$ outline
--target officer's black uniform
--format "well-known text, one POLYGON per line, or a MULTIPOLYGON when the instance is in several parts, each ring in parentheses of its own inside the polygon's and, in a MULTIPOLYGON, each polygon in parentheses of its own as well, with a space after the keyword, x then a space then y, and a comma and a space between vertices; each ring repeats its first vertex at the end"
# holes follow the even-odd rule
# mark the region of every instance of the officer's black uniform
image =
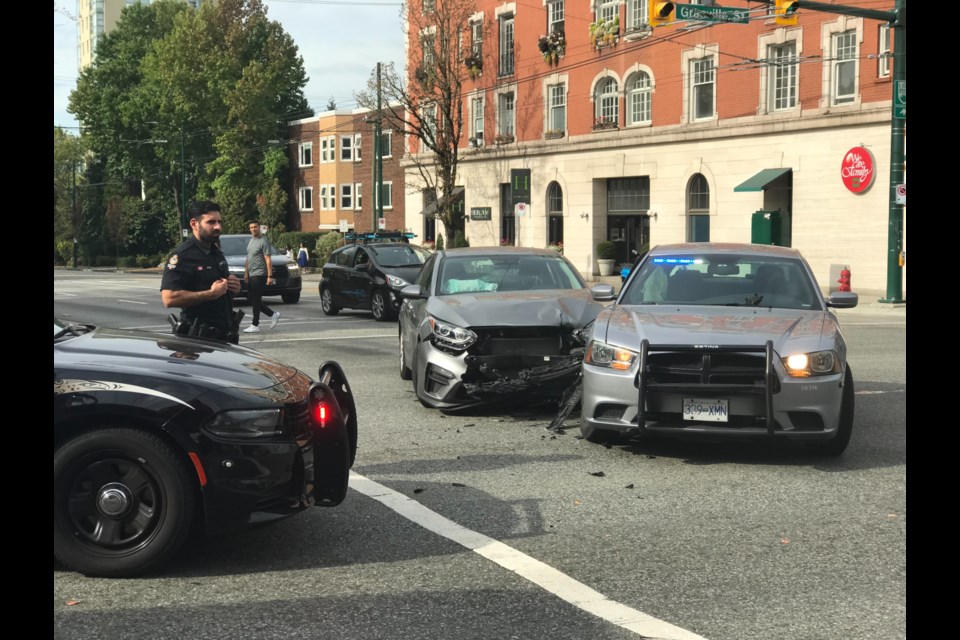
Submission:
MULTIPOLYGON (((199 292, 209 290, 215 281, 229 276, 228 264, 217 242, 208 249, 192 235, 175 248, 165 266, 160 290, 199 292)), ((232 331, 233 325, 232 294, 228 292, 219 298, 211 300, 183 309, 181 313, 180 333, 186 334, 191 327, 197 326, 199 330, 194 334, 198 337, 238 342, 238 336, 232 331)))

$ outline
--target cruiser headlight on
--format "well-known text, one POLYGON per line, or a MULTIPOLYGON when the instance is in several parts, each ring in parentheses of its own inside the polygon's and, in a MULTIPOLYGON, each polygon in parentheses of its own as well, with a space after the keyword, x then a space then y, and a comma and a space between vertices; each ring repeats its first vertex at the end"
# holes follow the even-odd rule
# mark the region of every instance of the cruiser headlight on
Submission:
POLYGON ((280 409, 265 409, 263 410, 246 410, 224 411, 215 416, 204 428, 212 434, 226 438, 240 438, 247 439, 276 436, 282 433, 282 418, 280 409))
POLYGON ((432 343, 437 347, 455 351, 463 351, 469 348, 477 339, 477 335, 470 330, 429 317, 428 321, 431 327, 433 334, 431 338, 432 343))
POLYGON ((401 288, 409 285, 410 283, 399 277, 392 275, 387 274, 386 277, 387 282, 391 287, 401 288))
POLYGON ((839 373, 839 360, 833 350, 827 350, 786 356, 782 358, 782 362, 788 374, 793 377, 806 377, 839 373))
POLYGON ((609 368, 620 371, 628 371, 631 367, 638 354, 630 350, 613 346, 593 339, 590 343, 586 351, 584 362, 590 365, 609 368))

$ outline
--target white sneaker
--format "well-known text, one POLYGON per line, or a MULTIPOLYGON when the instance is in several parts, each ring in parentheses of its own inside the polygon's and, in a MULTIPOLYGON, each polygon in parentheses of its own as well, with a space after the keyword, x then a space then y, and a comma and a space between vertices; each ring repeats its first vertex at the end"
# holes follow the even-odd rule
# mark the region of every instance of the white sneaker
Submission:
POLYGON ((251 325, 242 331, 245 333, 258 333, 261 331, 260 330, 259 326, 255 325, 251 325))
POLYGON ((280 312, 274 312, 274 315, 271 317, 270 326, 271 329, 275 328, 279 320, 281 315, 280 312))

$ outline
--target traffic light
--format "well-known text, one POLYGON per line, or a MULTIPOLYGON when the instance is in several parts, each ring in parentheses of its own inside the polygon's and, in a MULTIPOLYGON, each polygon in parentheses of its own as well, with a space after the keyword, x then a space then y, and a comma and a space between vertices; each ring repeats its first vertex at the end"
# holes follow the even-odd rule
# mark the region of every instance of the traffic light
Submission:
POLYGON ((798 10, 799 0, 775 0, 775 24, 789 26, 796 25, 798 21, 797 8, 798 10))
POLYGON ((648 22, 650 26, 660 26, 668 24, 675 20, 675 6, 673 2, 665 1, 660 1, 650 0, 649 5, 649 18, 648 22))

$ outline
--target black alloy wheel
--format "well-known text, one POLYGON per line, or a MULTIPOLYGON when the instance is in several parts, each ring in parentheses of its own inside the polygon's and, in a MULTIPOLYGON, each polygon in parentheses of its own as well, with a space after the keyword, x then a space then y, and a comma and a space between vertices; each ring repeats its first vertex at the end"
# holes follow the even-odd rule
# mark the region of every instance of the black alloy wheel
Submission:
POLYGON ((842 392, 842 400, 837 433, 833 439, 827 441, 808 443, 808 448, 819 454, 834 457, 841 455, 846 449, 851 438, 855 409, 854 383, 851 368, 847 363, 842 392))
POLYGON ((381 288, 374 291, 371 297, 371 309, 373 317, 376 321, 380 322, 388 320, 390 315, 388 307, 389 303, 386 295, 381 288))
POLYGON ((340 308, 333 303, 332 294, 329 288, 323 288, 320 290, 321 302, 321 307, 325 315, 330 316, 338 315, 340 308))
POLYGON ((147 432, 125 428, 104 428, 82 434, 61 445, 54 453, 54 555, 64 566, 92 576, 119 577, 136 575, 155 568, 175 554, 190 534, 197 504, 196 487, 198 479, 181 455, 162 439, 147 432))

